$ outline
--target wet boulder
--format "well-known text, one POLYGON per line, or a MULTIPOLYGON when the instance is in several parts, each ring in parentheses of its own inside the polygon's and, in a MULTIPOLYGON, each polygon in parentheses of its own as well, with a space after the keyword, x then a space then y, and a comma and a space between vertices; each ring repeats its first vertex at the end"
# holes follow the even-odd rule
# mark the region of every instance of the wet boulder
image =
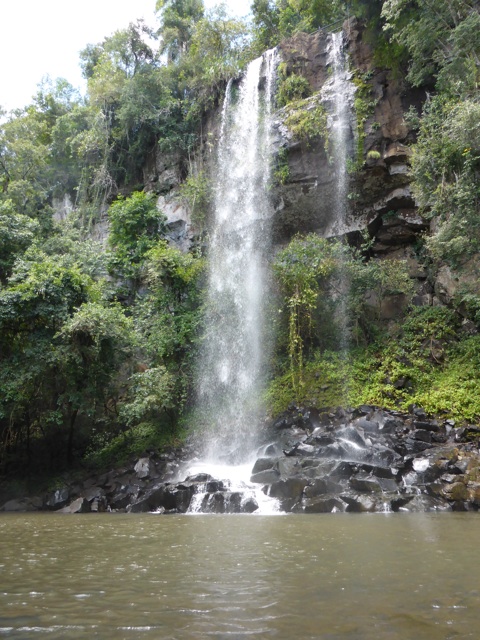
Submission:
POLYGON ((326 494, 337 494, 343 491, 343 487, 327 477, 325 478, 319 478, 309 483, 304 489, 304 494, 306 498, 312 498, 326 494))
POLYGON ((355 471, 355 467, 352 463, 344 461, 339 461, 341 462, 336 463, 330 473, 330 478, 334 480, 339 480, 346 479, 350 478, 355 471))
POLYGON ((91 511, 89 502, 83 497, 79 497, 70 503, 70 504, 56 511, 59 513, 71 514, 82 513, 87 513, 91 511))
POLYGON ((276 461, 274 458, 258 458, 256 461, 252 470, 250 481, 254 483, 265 484, 270 484, 276 481, 280 478, 280 472, 274 468, 276 461))
POLYGON ((126 485, 122 485, 107 494, 108 503, 113 510, 124 510, 130 505, 136 502, 140 493, 140 487, 135 484, 128 484, 126 485))
POLYGON ((363 476, 359 475, 351 478, 349 482, 350 487, 356 491, 364 493, 381 493, 382 489, 379 483, 379 479, 375 478, 371 476, 363 476))
POLYGON ((280 474, 277 470, 273 469, 268 469, 270 470, 261 471, 251 476, 250 480, 252 483, 267 484, 271 484, 275 482, 280 478, 280 474))
POLYGON ((134 470, 136 474, 139 479, 143 479, 149 477, 150 473, 151 462, 149 458, 145 457, 146 458, 140 458, 135 465, 134 470))
POLYGON ((324 513, 341 512, 345 511, 346 505, 343 501, 335 497, 317 497, 313 498, 305 498, 302 500, 301 509, 306 514, 324 513))
MULTIPOLYGON (((170 511, 177 509, 177 491, 175 485, 171 485, 170 483, 162 483, 155 486, 150 490, 138 501, 133 503, 128 510, 133 513, 142 512, 156 511, 161 508, 170 511)), ((180 497, 180 502, 182 502, 183 494, 180 497)))
POLYGON ((359 513, 366 512, 375 512, 377 509, 377 501, 375 498, 365 494, 343 493, 340 497, 343 502, 347 504, 346 511, 359 513))
POLYGON ((252 497, 247 497, 246 499, 242 501, 241 506, 241 512, 244 513, 253 513, 258 510, 259 506, 257 501, 252 497))
POLYGON ((280 480, 271 484, 268 494, 271 497, 282 499, 291 499, 296 500, 300 498, 304 489, 307 484, 307 479, 294 477, 284 480, 280 480))
POLYGON ((412 498, 400 506, 396 506, 395 511, 417 513, 422 512, 451 511, 451 506, 443 500, 424 494, 418 494, 411 497, 412 498))
POLYGON ((0 511, 7 512, 22 512, 37 511, 40 507, 34 505, 33 501, 27 498, 23 499, 13 499, 6 502, 0 507, 0 511))
POLYGON ((449 485, 446 485, 443 491, 443 494, 447 500, 455 502, 460 502, 466 501, 470 499, 470 494, 469 490, 466 485, 462 482, 456 482, 449 485))
POLYGON ((47 509, 57 510, 67 505, 70 497, 70 491, 68 487, 63 487, 56 490, 48 495, 46 501, 46 505, 47 509))

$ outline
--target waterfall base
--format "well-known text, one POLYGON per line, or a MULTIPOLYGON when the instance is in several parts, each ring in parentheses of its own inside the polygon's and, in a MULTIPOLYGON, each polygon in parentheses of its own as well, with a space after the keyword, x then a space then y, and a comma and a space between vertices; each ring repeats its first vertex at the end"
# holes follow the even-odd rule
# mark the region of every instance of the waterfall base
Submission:
POLYGON ((354 410, 321 411, 311 408, 297 408, 285 413, 272 424, 265 434, 265 442, 257 459, 246 465, 235 467, 204 464, 189 464, 185 481, 157 485, 139 501, 131 506, 132 511, 152 511, 184 513, 279 513, 375 512, 477 510, 480 506, 480 455, 477 442, 478 430, 455 430, 450 421, 429 420, 421 409, 416 408, 409 414, 364 406, 354 410))
POLYGON ((286 513, 473 511, 480 510, 480 428, 472 426, 456 428, 452 421, 429 419, 419 407, 408 414, 366 406, 352 410, 339 409, 332 411, 306 407, 291 408, 265 428, 263 442, 256 459, 240 466, 200 463, 192 446, 159 455, 152 454, 122 468, 74 482, 45 495, 9 501, 0 507, 0 511, 63 510, 69 513, 77 512, 120 511, 188 514, 201 513, 243 513, 263 514, 286 513))
POLYGON ((262 486, 250 480, 252 463, 236 466, 231 466, 198 462, 188 466, 185 480, 175 483, 163 483, 154 487, 142 500, 131 506, 131 512, 152 511, 159 513, 186 513, 190 514, 201 513, 252 513, 264 515, 280 514, 279 501, 269 496, 262 490, 262 486))

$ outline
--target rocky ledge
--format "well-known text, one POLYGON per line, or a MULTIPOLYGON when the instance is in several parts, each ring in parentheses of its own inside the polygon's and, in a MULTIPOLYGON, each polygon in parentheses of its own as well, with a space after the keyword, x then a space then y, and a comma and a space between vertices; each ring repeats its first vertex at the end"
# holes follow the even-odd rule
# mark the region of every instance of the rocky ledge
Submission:
POLYGON ((60 488, 46 496, 9 501, 0 508, 4 511, 54 510, 68 513, 112 511, 174 513, 198 512, 215 513, 252 513, 258 511, 263 499, 275 499, 280 510, 293 513, 468 511, 480 509, 480 428, 473 426, 456 427, 452 420, 429 419, 421 408, 412 407, 409 414, 366 406, 351 410, 339 409, 332 411, 292 407, 265 428, 263 445, 251 470, 250 482, 240 488, 227 480, 203 473, 178 481, 182 467, 194 454, 193 449, 186 448, 160 456, 150 455, 127 467, 60 488))

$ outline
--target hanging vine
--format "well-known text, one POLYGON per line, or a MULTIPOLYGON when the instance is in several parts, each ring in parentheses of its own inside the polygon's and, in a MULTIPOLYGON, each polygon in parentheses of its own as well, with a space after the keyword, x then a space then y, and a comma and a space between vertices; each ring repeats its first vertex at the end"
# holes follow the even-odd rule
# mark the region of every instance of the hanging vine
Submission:
POLYGON ((318 299, 321 290, 320 281, 327 279, 339 265, 339 243, 333 243, 314 234, 306 236, 296 236, 288 246, 278 254, 275 262, 274 269, 283 290, 289 314, 288 325, 288 352, 292 384, 295 394, 299 397, 303 382, 304 356, 307 343, 311 340, 314 314, 317 307, 318 299))

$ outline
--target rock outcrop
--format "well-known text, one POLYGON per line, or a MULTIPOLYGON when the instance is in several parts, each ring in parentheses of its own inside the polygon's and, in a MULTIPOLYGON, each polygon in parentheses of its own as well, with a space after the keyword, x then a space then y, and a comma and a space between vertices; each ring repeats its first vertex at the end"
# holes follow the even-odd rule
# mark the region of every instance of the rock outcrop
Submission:
POLYGON ((53 510, 62 513, 80 513, 114 511, 170 513, 254 513, 260 511, 262 495, 276 500, 279 511, 300 513, 363 512, 478 511, 480 507, 480 428, 471 426, 456 428, 453 421, 429 419, 421 408, 413 407, 409 414, 364 405, 354 410, 321 411, 307 407, 291 409, 272 422, 264 432, 264 442, 251 469, 250 483, 242 490, 224 478, 205 473, 182 477, 181 469, 196 453, 188 447, 166 455, 144 457, 127 467, 66 487, 46 496, 8 501, 0 510, 7 511, 53 510))
POLYGON ((280 499, 282 510, 307 513, 320 513, 336 511, 356 512, 477 510, 480 475, 479 439, 480 431, 477 427, 455 429, 452 421, 429 420, 421 408, 413 407, 411 414, 383 410, 367 405, 351 411, 320 412, 316 409, 293 409, 277 419, 270 428, 277 435, 269 447, 270 455, 256 460, 251 479, 265 484, 264 492, 280 499))
MULTIPOLYGON (((351 173, 344 233, 369 229, 373 236, 382 226, 382 217, 386 214, 397 214, 399 228, 405 217, 418 217, 409 185, 408 165, 411 152, 409 146, 415 138, 404 119, 405 112, 412 106, 419 109, 425 96, 421 91, 406 89, 385 70, 375 66, 372 46, 364 40, 364 28, 355 18, 344 24, 344 35, 352 82, 357 85, 356 109, 352 107, 351 140, 350 156, 355 169, 351 173), (358 106, 363 100, 363 115, 358 114, 358 106)), ((336 235, 331 219, 335 196, 334 187, 334 166, 326 149, 326 140, 320 136, 304 140, 296 138, 288 128, 285 121, 289 111, 288 107, 276 113, 274 126, 276 135, 275 144, 288 168, 284 182, 274 188, 275 213, 273 226, 276 242, 285 242, 295 233, 312 231, 328 235, 336 235)), ((280 44, 284 75, 296 73, 307 79, 312 93, 321 101, 321 92, 329 78, 328 55, 328 34, 322 30, 311 35, 300 33, 280 44)))

